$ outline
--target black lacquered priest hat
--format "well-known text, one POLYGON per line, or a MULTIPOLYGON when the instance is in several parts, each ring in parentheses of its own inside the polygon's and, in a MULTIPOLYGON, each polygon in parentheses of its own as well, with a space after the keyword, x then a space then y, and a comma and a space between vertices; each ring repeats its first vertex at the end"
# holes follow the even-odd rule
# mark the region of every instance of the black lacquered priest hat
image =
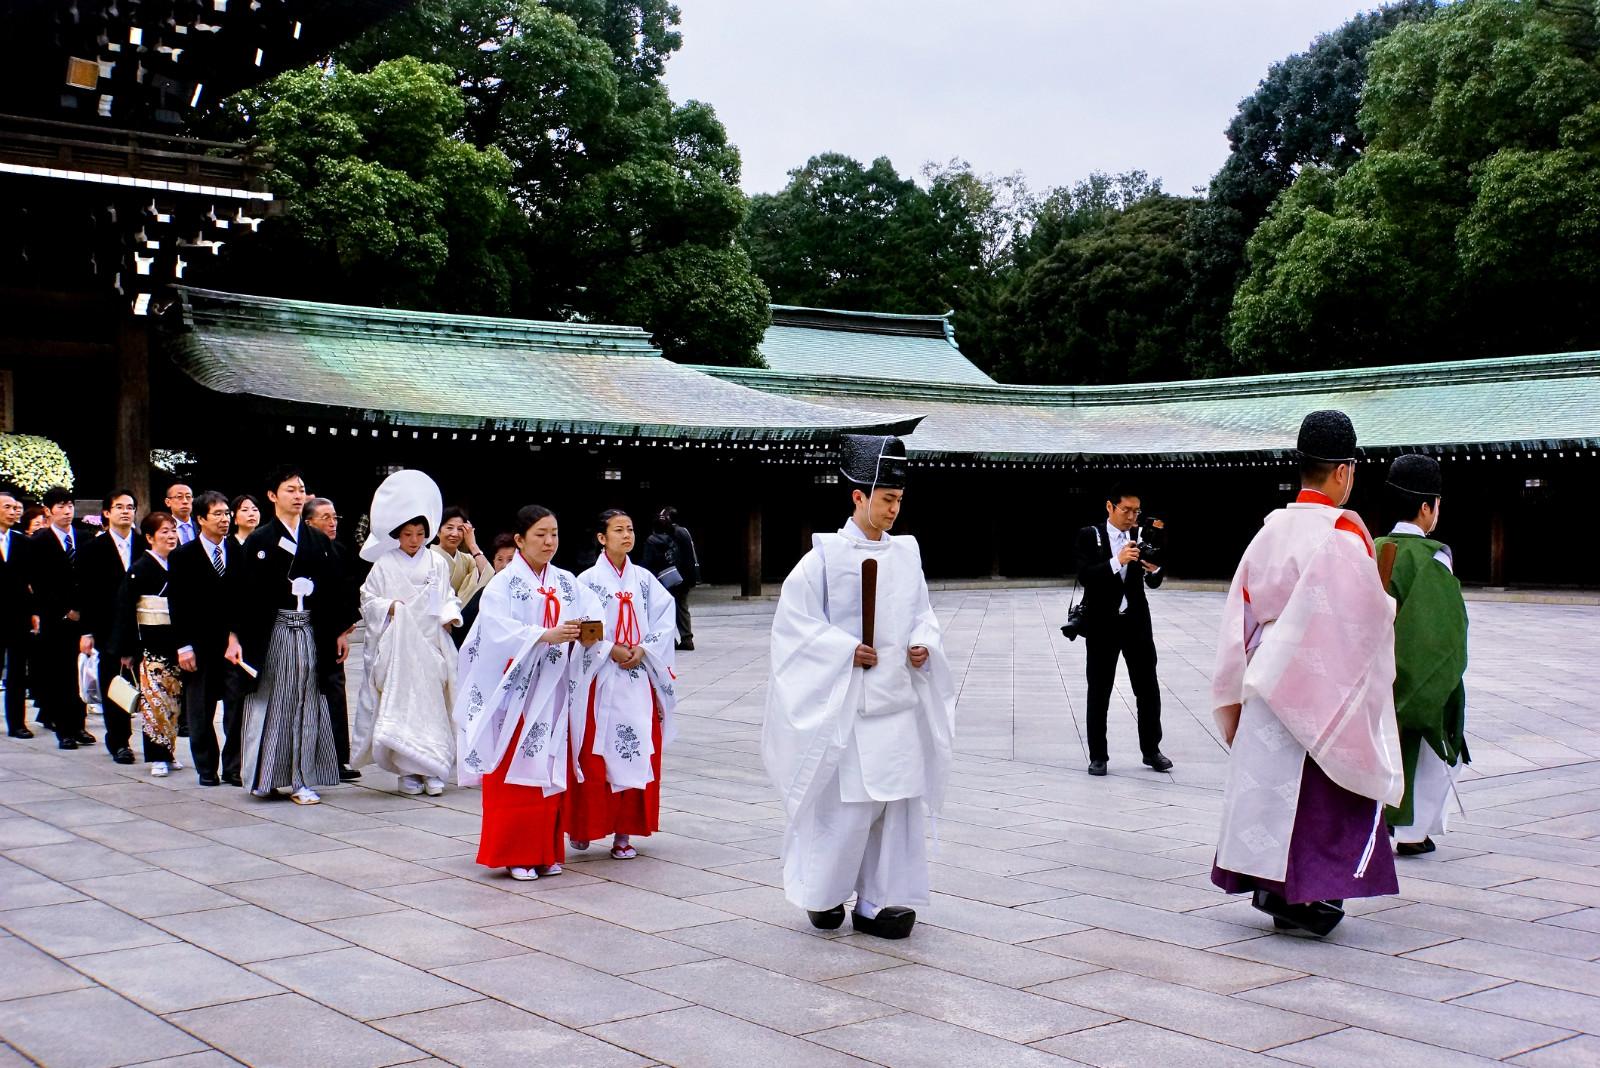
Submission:
POLYGON ((841 474, 852 485, 865 489, 905 489, 907 477, 907 456, 904 443, 899 437, 889 436, 845 434, 841 439, 841 474))
POLYGON ((1406 454, 1398 457, 1392 462, 1387 479, 1387 484, 1395 489, 1422 497, 1442 497, 1442 473, 1440 463, 1433 457, 1417 454, 1406 454))
POLYGON ((1300 428, 1296 447, 1300 459, 1333 463, 1348 463, 1356 459, 1357 439, 1353 424, 1346 414, 1337 410, 1318 410, 1305 415, 1300 428))

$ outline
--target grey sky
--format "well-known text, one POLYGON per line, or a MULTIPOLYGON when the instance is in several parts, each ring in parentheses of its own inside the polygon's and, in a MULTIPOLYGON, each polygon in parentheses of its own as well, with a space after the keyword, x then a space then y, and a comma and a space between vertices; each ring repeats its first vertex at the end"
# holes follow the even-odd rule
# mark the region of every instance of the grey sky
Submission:
POLYGON ((929 160, 967 159, 979 172, 1023 172, 1034 190, 1073 182, 1093 171, 1144 169, 1178 194, 1207 182, 1227 153, 1224 130, 1240 99, 1252 92, 1271 63, 1308 46, 1313 37, 1374 5, 1353 0, 821 0, 679 0, 685 44, 667 66, 674 100, 700 99, 713 104, 743 154, 745 190, 768 193, 785 185, 787 172, 822 151, 841 151, 864 161, 887 154, 902 174, 915 173, 929 160))

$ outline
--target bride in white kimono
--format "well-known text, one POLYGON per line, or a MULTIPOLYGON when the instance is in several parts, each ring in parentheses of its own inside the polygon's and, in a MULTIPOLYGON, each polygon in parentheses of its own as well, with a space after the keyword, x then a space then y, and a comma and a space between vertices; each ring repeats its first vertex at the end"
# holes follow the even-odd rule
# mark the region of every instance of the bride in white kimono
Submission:
POLYGON ((543 507, 528 504, 518 512, 515 523, 517 554, 483 591, 480 613, 459 654, 458 696, 453 713, 457 731, 458 779, 462 785, 483 784, 482 825, 477 863, 507 869, 513 879, 530 880, 559 873, 564 856, 563 794, 568 787, 569 753, 577 754, 583 745, 583 712, 592 679, 610 653, 611 643, 603 638, 584 643, 580 621, 601 619, 601 606, 590 589, 550 561, 560 544, 555 516, 543 507))
POLYGON ((358 768, 369 762, 398 775, 401 793, 439 796, 454 767, 454 734, 450 713, 454 703, 456 652, 449 629, 461 621, 460 607, 449 584, 449 564, 424 546, 438 523, 443 503, 437 485, 422 472, 409 470, 392 474, 377 490, 370 513, 372 530, 360 555, 374 565, 359 593, 365 627, 364 654, 365 675, 357 706, 352 762, 358 768))
POLYGON ((628 560, 636 538, 631 517, 619 510, 608 510, 600 516, 598 535, 603 551, 596 563, 579 578, 601 600, 606 637, 614 643, 588 694, 587 739, 575 768, 582 771, 581 780, 568 785, 566 812, 567 832, 574 849, 586 849, 591 842, 612 834, 611 857, 625 860, 637 855, 630 836, 647 836, 659 829, 661 747, 676 734, 672 714, 675 704, 675 601, 653 574, 628 560))

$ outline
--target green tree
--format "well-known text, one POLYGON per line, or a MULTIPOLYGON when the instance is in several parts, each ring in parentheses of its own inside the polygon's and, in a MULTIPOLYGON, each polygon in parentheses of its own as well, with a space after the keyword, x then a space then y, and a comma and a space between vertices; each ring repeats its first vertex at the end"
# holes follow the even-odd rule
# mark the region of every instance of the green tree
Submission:
POLYGON ((1333 366, 1588 347, 1600 342, 1599 272, 1592 252, 1600 240, 1600 23, 1596 7, 1543 0, 1459 0, 1428 21, 1401 26, 1373 49, 1360 119, 1369 147, 1348 171, 1324 181, 1303 173, 1295 184, 1325 183, 1315 195, 1287 196, 1249 243, 1250 270, 1234 302, 1229 335, 1236 358, 1249 367, 1333 366))
POLYGON ((474 146, 499 149, 512 162, 511 196, 527 218, 523 241, 528 280, 515 294, 518 314, 637 323, 648 328, 664 351, 691 362, 757 364, 756 347, 768 322, 766 290, 734 238, 745 209, 738 154, 709 104, 673 104, 661 79, 668 58, 681 44, 676 6, 654 0, 423 0, 340 52, 340 61, 361 68, 397 55, 419 56, 449 66, 466 102, 460 134, 474 146), (683 314, 685 296, 702 317, 690 322, 683 314), (718 287, 705 293, 685 290, 700 283, 718 287))
POLYGON ((995 343, 1003 356, 993 372, 1008 381, 1048 383, 1109 383, 1182 378, 1182 343, 1186 327, 1184 234, 1199 201, 1150 191, 1123 209, 1088 208, 1097 218, 1056 243, 1048 252, 1011 277, 998 311, 1003 324, 995 343))
POLYGON ((253 291, 357 303, 491 313, 510 309, 514 284, 525 274, 518 237, 526 226, 507 195, 512 166, 497 148, 478 149, 455 138, 464 108, 448 68, 403 58, 378 65, 368 72, 311 69, 289 72, 230 101, 223 123, 255 134, 274 165, 267 180, 288 206, 285 218, 271 221, 244 255, 227 257, 229 283, 253 291))
POLYGON ((1239 369, 1227 348, 1225 337, 1230 305, 1246 269, 1245 245, 1276 199, 1305 168, 1328 168, 1339 174, 1359 160, 1367 140, 1357 120, 1371 47, 1400 25, 1428 18, 1439 6, 1438 0, 1401 0, 1370 12, 1359 14, 1334 31, 1318 36, 1307 50, 1273 65, 1255 92, 1241 102, 1226 131, 1231 151, 1210 184, 1208 195, 1186 232, 1186 264, 1191 282, 1186 298, 1193 312, 1184 351, 1192 372, 1215 374, 1239 369))

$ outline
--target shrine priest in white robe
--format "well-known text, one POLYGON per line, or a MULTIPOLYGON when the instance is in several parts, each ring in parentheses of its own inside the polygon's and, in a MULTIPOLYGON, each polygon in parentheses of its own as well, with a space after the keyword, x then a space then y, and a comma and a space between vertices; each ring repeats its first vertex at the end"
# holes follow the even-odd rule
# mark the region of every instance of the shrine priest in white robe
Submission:
POLYGON ((954 688, 938 622, 931 608, 917 543, 909 536, 891 536, 906 484, 905 447, 897 437, 845 436, 841 471, 852 487, 853 514, 836 534, 820 534, 783 585, 771 634, 771 665, 762 742, 763 762, 783 796, 787 817, 783 851, 785 895, 820 929, 837 929, 843 922, 845 905, 853 896, 852 924, 857 931, 885 938, 905 938, 915 922, 914 907, 928 904, 929 882, 925 845, 925 819, 939 812, 948 778, 954 726, 954 688), (876 561, 874 634, 864 642, 864 561, 876 561))
POLYGON ((421 471, 403 470, 388 476, 375 494, 370 513, 371 531, 360 555, 373 565, 359 592, 364 625, 364 677, 356 712, 353 765, 359 767, 369 762, 398 775, 401 793, 439 795, 455 764, 454 727, 450 714, 454 703, 457 653, 449 629, 461 623, 461 609, 450 583, 450 564, 424 546, 438 528, 442 507, 441 493, 434 481, 421 471))

